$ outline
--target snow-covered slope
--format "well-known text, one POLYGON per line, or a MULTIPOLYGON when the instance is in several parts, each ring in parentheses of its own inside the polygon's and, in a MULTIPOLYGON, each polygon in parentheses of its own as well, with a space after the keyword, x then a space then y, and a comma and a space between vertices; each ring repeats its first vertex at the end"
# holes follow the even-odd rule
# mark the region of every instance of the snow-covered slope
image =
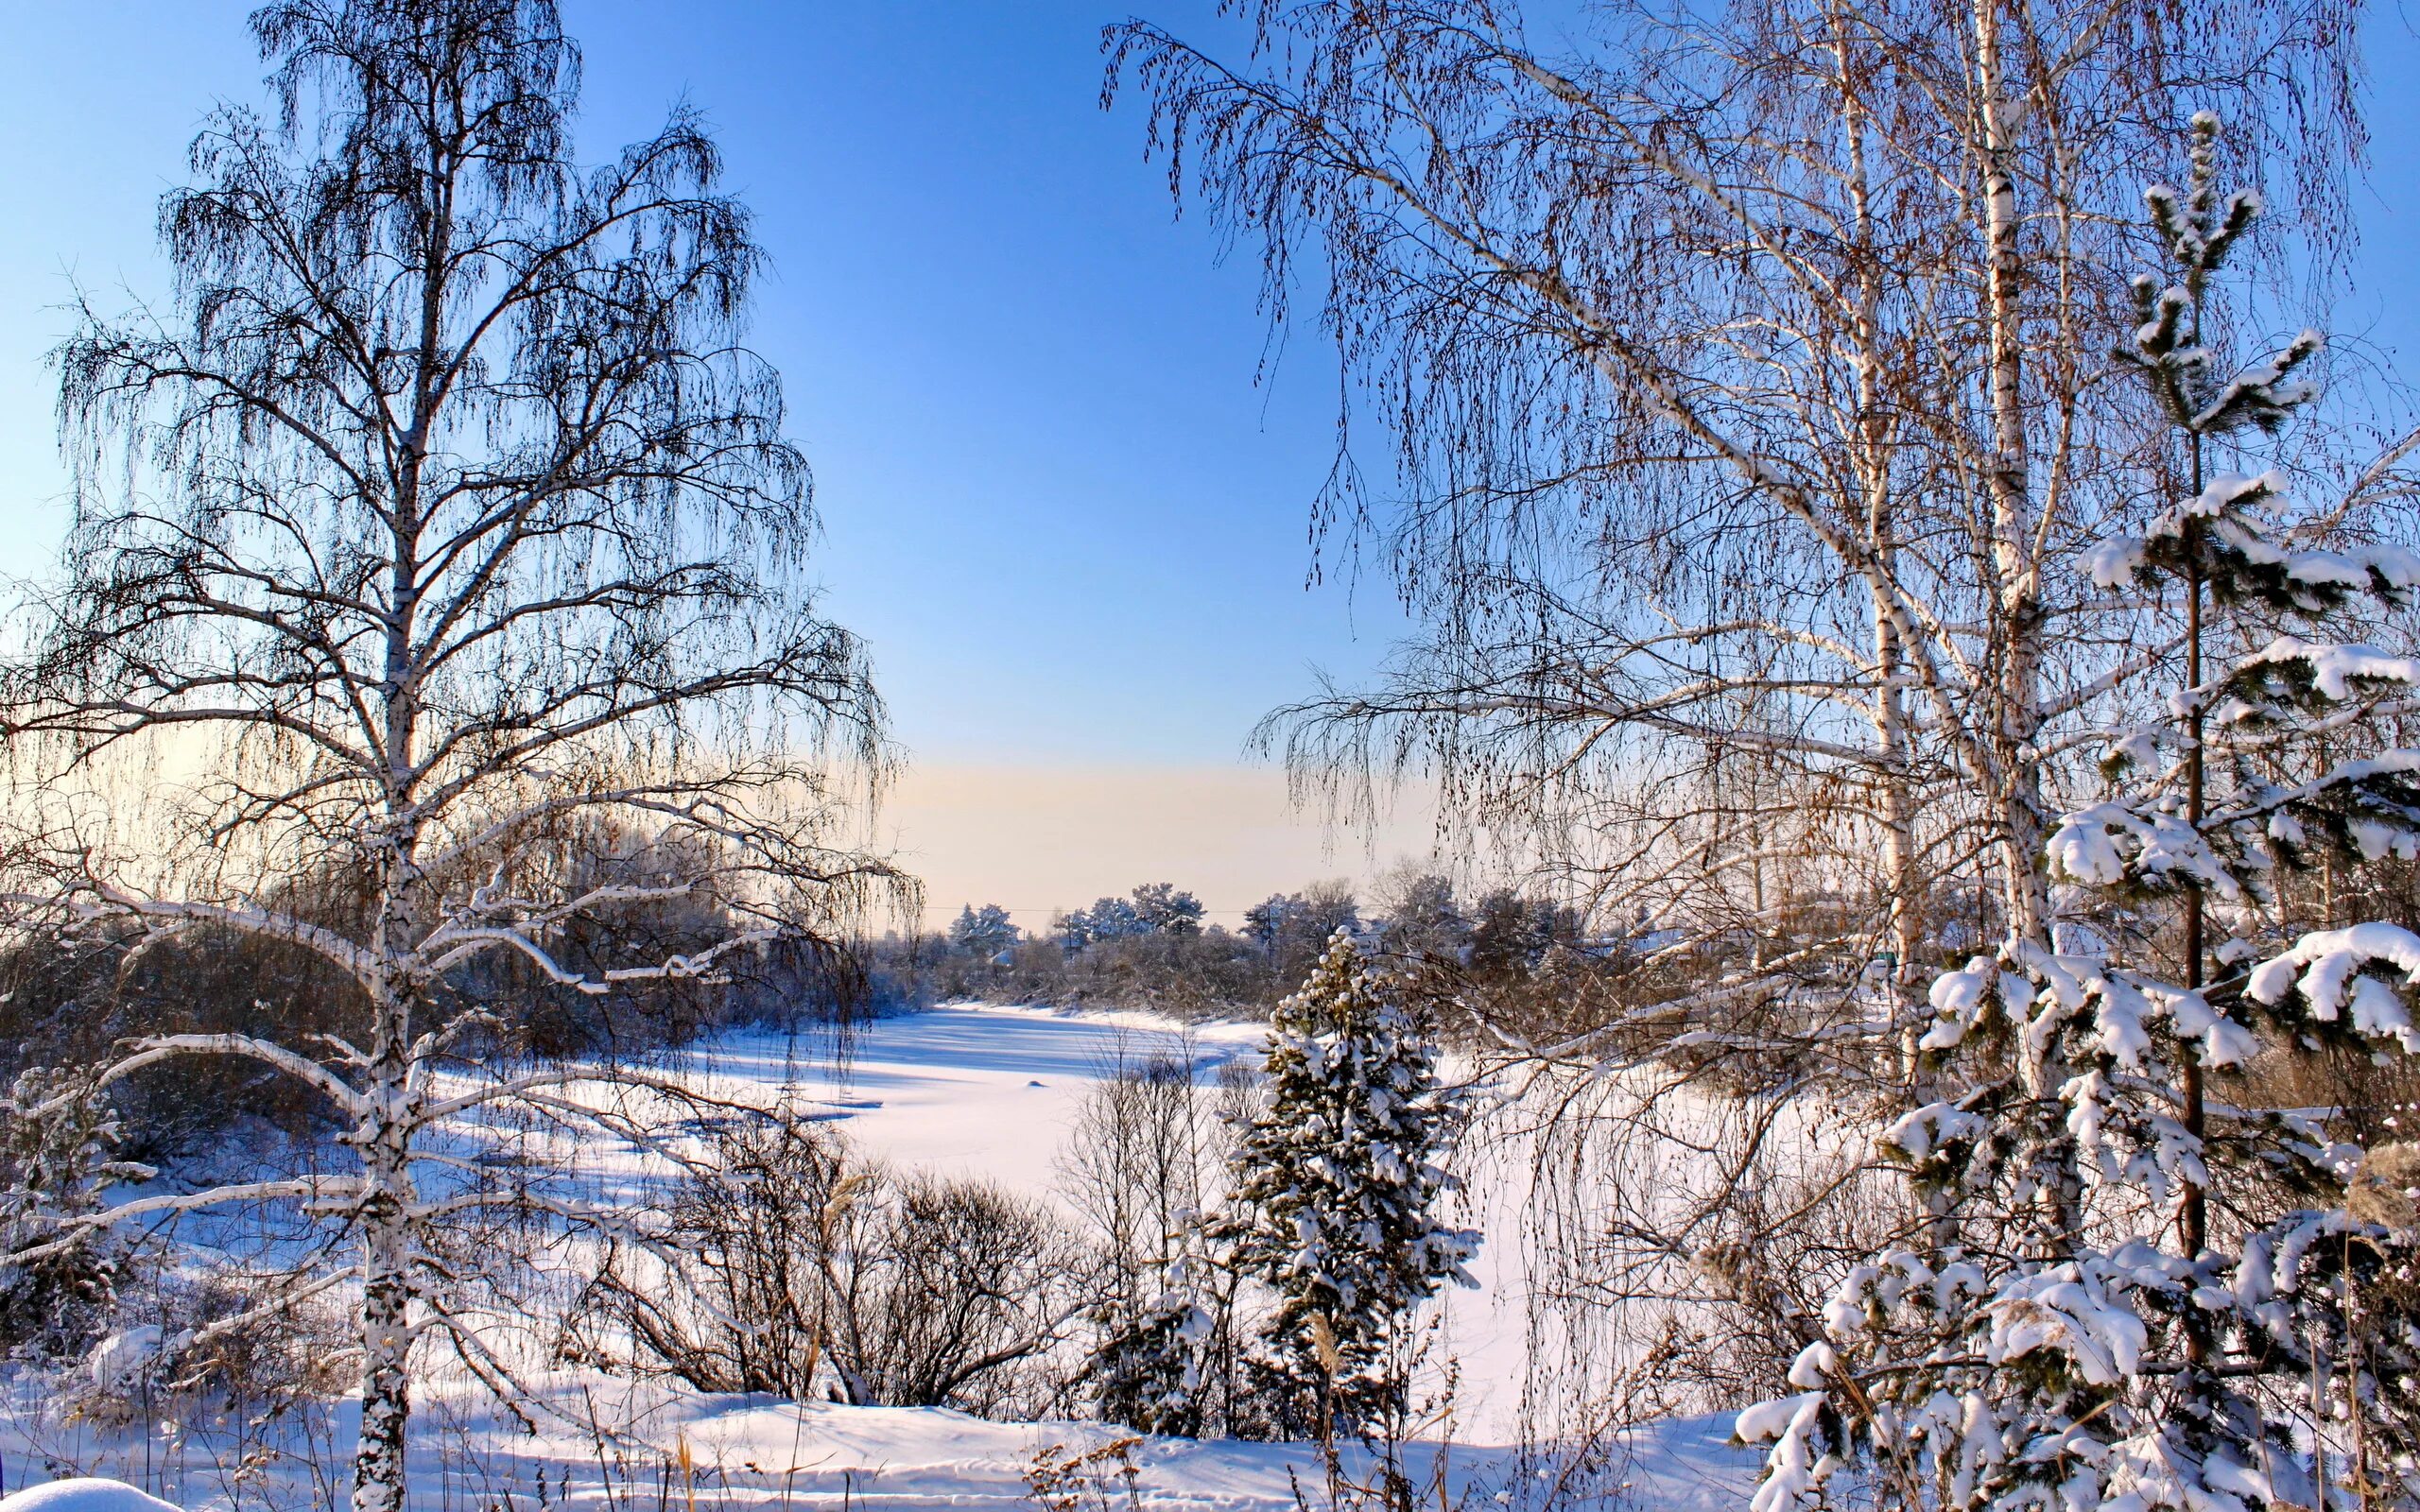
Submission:
POLYGON ((122 1482, 101 1478, 69 1477, 31 1486, 0 1499, 0 1512, 177 1512, 173 1505, 122 1482))

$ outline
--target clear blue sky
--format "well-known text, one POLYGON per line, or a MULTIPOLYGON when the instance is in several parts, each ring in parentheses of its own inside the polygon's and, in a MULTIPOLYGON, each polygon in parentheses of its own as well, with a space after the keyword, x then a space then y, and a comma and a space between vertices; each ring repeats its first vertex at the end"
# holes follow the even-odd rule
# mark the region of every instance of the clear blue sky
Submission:
MULTIPOLYGON (((1305 593, 1307 502, 1325 468, 1332 433, 1333 363, 1317 340, 1299 339, 1265 387, 1253 386, 1266 336, 1249 257, 1220 268, 1205 224, 1173 221, 1161 170, 1142 163, 1139 112, 1098 110, 1100 0, 867 6, 564 0, 588 62, 582 152, 595 159, 648 131, 683 94, 706 110, 775 265, 760 301, 754 340, 783 368, 830 533, 822 558, 833 610, 871 640, 903 739, 920 760, 1229 763, 1259 713, 1308 686, 1307 663, 1359 666, 1398 622, 1385 591, 1305 593)), ((184 145, 214 96, 258 97, 242 0, 17 0, 0 64, 0 127, 19 148, 0 261, 0 563, 20 571, 53 546, 60 519, 43 351, 62 333, 66 279, 155 290, 163 277, 150 229, 157 195, 182 176, 184 145)), ((1184 25, 1217 26, 1208 5, 1182 0, 1165 12, 1184 25)))
MULTIPOLYGON (((822 559, 834 612, 870 639, 903 743, 928 768, 1127 773, 1228 767, 1257 715, 1309 687, 1312 662, 1350 675, 1367 666, 1400 625, 1383 586, 1305 592, 1307 505, 1328 464, 1335 388, 1330 354, 1305 333, 1255 387, 1266 339, 1249 251, 1221 267, 1208 225, 1172 219, 1161 166, 1143 163, 1140 111, 1099 111, 1098 26, 1132 6, 1192 37, 1234 36, 1207 0, 897 0, 863 6, 734 0, 562 0, 588 60, 583 154, 594 159, 651 129, 683 94, 707 111, 776 266, 760 300, 756 342, 783 367, 830 530, 822 559)), ((39 572, 62 521, 43 352, 63 333, 66 278, 156 292, 163 277, 151 230, 158 193, 182 179, 184 146, 214 97, 258 98, 244 0, 11 0, 0 71, 0 128, 10 144, 11 214, 0 222, 0 571, 39 572)), ((1030 833, 993 834, 982 862, 952 853, 953 809, 911 807, 905 842, 945 906, 988 894, 1034 913, 1162 874, 1197 885, 1227 910, 1321 869, 1319 856, 1263 829, 1250 858, 1206 859, 1243 826, 1276 824, 1263 799, 1209 800, 1199 840, 1162 834, 1145 851, 1115 813, 1089 838, 1067 832, 1081 800, 1034 800, 1030 833), (1063 865, 1046 881, 1032 868, 1045 849, 1063 865)), ((2400 115, 2420 78, 2411 26, 2388 5, 2371 26, 2379 141, 2353 298, 2329 321, 2420 374, 2420 324, 2409 290, 2420 275, 2420 152, 2400 115)), ((1196 792, 1174 778, 1122 785, 1138 813, 1196 792)))

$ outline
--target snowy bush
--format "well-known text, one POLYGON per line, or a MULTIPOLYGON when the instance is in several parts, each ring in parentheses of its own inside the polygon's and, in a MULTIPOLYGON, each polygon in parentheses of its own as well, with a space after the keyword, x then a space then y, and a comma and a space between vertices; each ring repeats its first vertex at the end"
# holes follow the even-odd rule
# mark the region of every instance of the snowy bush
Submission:
POLYGON ((83 1355, 64 1392, 81 1418, 120 1428, 170 1416, 195 1433, 222 1428, 250 1435, 298 1411, 325 1415, 355 1382, 347 1349, 346 1319, 340 1301, 324 1296, 297 1302, 285 1296, 293 1279, 218 1260, 159 1267, 140 1289, 129 1289, 120 1296, 111 1330, 83 1355))
POLYGON ((112 1322, 116 1292, 131 1255, 125 1239, 77 1226, 101 1209, 103 1190, 115 1181, 148 1179, 149 1169, 112 1159, 121 1136, 118 1121, 104 1096, 84 1076, 35 1068, 21 1073, 0 1101, 0 1349, 59 1357, 78 1351, 112 1322))

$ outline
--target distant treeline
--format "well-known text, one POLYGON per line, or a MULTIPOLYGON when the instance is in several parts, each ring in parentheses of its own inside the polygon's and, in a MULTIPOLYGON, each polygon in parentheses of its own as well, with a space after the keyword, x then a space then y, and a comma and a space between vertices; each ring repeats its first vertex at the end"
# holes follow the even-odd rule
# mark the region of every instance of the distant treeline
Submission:
POLYGON ((1465 990, 1509 991, 1566 972, 1604 976, 1630 955, 1626 941, 1590 938, 1570 907, 1502 887, 1465 901, 1449 878, 1405 870, 1380 881, 1366 899, 1343 882, 1325 882, 1272 896, 1244 911, 1238 929, 1208 921, 1195 894, 1164 881, 1055 917, 1046 931, 1021 930, 999 904, 969 902, 942 933, 887 936, 867 948, 867 964, 877 1000, 900 1004, 965 999, 1075 1005, 1148 1007, 1184 1017, 1264 1012, 1301 985, 1334 933, 1343 928, 1392 970, 1430 973, 1465 990))
MULTIPOLYGON (((1636 977, 1636 941, 1589 937, 1572 908, 1501 887, 1465 901, 1443 876, 1403 871, 1362 894, 1337 881, 1273 895, 1245 912, 1237 929, 1208 921, 1194 893, 1161 881, 1054 918, 1046 932, 1022 931, 997 904, 967 904, 945 931, 832 944, 790 945, 731 956, 723 979, 624 984, 600 993, 561 984, 511 955, 489 956, 448 976, 447 995, 488 1017, 485 1034, 460 1047, 464 1057, 647 1058, 733 1024, 836 1025, 954 999, 1155 1009, 1183 1018, 1262 1015, 1303 982, 1334 933, 1345 929, 1390 972, 1416 974, 1443 996, 1488 999, 1501 1017, 1535 1022, 1599 1013, 1606 988, 1636 977)), ((0 1085, 24 1068, 95 1065, 125 1040, 159 1034, 237 1034, 297 1044, 354 1036, 365 1015, 357 983, 308 950, 241 931, 189 927, 164 934, 118 920, 65 935, 25 935, 0 951, 0 1085)), ((173 1160, 241 1118, 262 1119, 298 1136, 325 1127, 329 1111, 309 1090, 233 1057, 178 1060, 129 1079, 112 1093, 129 1127, 143 1132, 132 1158, 173 1160)), ((570 926, 552 943, 556 959, 578 965, 638 944, 666 956, 722 938, 733 926, 713 901, 653 902, 570 926)), ((337 881, 298 881, 278 906, 349 931, 361 902, 337 881)), ((603 877, 646 853, 630 836, 596 836, 582 867, 603 877)))

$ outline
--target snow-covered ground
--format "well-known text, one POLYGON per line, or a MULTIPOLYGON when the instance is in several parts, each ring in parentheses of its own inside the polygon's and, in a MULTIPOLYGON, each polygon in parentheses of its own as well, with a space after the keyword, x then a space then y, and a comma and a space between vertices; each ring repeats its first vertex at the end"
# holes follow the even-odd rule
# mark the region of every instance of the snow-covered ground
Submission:
POLYGON ((732 1037, 700 1050, 698 1059, 715 1075, 794 1088, 806 1097, 827 1100, 847 1115, 838 1126, 859 1147, 901 1165, 985 1177, 1030 1194, 1050 1195, 1058 1186, 1054 1169, 1081 1100, 1123 1045, 1128 1061, 1190 1048, 1199 1075, 1206 1079, 1225 1061, 1258 1059, 1264 1029, 1250 1023, 1209 1023, 1183 1029, 1157 1016, 1136 1013, 1080 1013, 960 1004, 879 1021, 859 1034, 851 1056, 838 1066, 807 1041, 770 1036, 732 1037))
MULTIPOLYGON (((546 1407, 524 1426, 500 1414, 469 1381, 437 1380, 424 1393, 415 1430, 415 1512, 516 1512, 568 1502, 623 1512, 648 1507, 961 1508, 1032 1503, 1035 1456, 1054 1448, 1080 1454, 1122 1435, 1099 1423, 995 1424, 940 1409, 863 1408, 721 1396, 562 1369, 535 1383, 546 1407)), ((872 1024, 837 1065, 814 1038, 734 1034, 689 1052, 673 1070, 730 1092, 822 1102, 857 1146, 899 1165, 979 1177, 1041 1197, 1055 1195, 1059 1160, 1085 1094, 1114 1057, 1188 1050, 1205 1080, 1221 1062, 1258 1056, 1262 1030, 1247 1023, 1180 1027, 1151 1016, 954 1005, 872 1024)), ((111 1429, 73 1420, 20 1383, 0 1408, 0 1491, 72 1473, 117 1476, 192 1509, 320 1504, 340 1490, 352 1424, 341 1407, 313 1433, 268 1434, 250 1468, 226 1464, 225 1439, 168 1421, 111 1429)), ((1522 1345, 1515 1234, 1494 1231, 1477 1272, 1482 1288, 1451 1297, 1445 1347, 1461 1364, 1454 1444, 1418 1446, 1406 1469, 1429 1486, 1440 1458, 1455 1499, 1524 1506, 1553 1499, 1554 1469, 1511 1449, 1522 1345)), ((1132 1460, 1134 1507, 1276 1509, 1327 1501, 1316 1453, 1303 1446, 1146 1439, 1101 1465, 1087 1508, 1128 1502, 1123 1462, 1132 1460)), ((1626 1442, 1613 1478, 1631 1505, 1690 1512, 1743 1505, 1754 1457, 1723 1443, 1727 1419, 1665 1423, 1626 1442)), ((1471 1216, 1488 1226, 1516 1224, 1519 1205, 1499 1195, 1471 1216)))

